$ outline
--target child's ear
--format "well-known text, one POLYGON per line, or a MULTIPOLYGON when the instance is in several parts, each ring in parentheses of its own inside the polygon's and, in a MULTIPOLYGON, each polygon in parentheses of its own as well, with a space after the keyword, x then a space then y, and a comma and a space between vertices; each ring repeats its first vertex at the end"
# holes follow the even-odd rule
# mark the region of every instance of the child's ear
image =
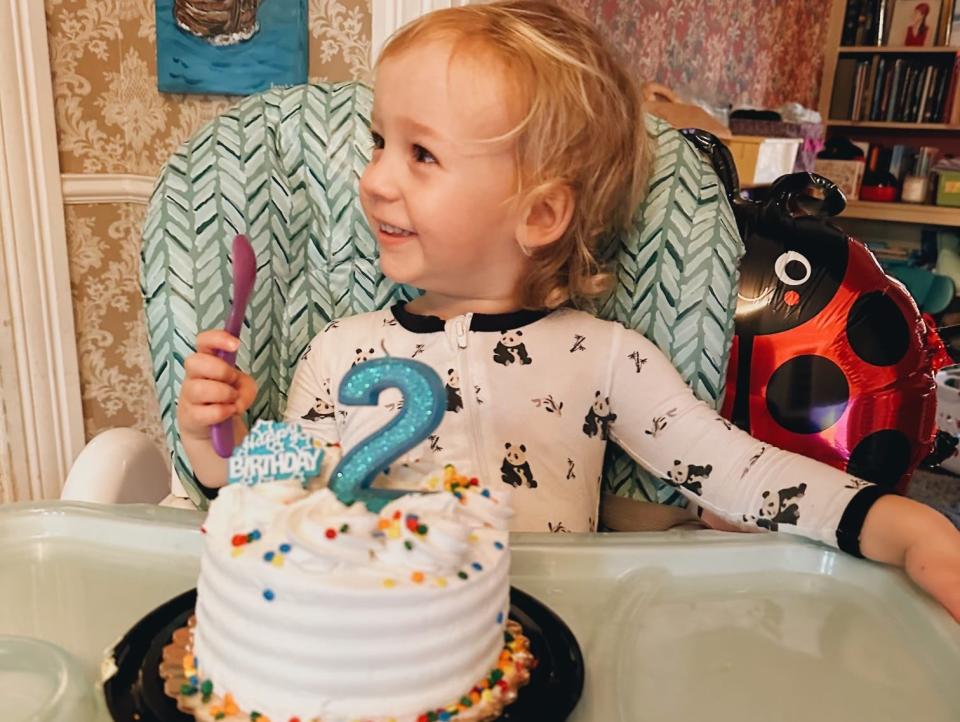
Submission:
POLYGON ((561 238, 569 226, 575 206, 575 199, 573 191, 567 184, 558 182, 540 190, 527 206, 522 214, 517 230, 517 238, 525 252, 549 245, 561 238))

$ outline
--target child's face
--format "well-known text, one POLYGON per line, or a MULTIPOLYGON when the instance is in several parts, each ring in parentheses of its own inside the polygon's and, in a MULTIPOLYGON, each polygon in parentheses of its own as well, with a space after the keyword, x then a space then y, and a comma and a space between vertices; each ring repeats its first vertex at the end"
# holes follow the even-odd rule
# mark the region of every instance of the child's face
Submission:
POLYGON ((527 262, 516 239, 521 215, 512 199, 517 188, 513 141, 474 142, 507 134, 517 122, 510 112, 509 96, 503 80, 465 55, 448 64, 451 44, 435 41, 405 51, 382 62, 377 73, 372 126, 375 151, 360 180, 360 196, 366 217, 379 242, 382 271, 392 280, 458 299, 512 299, 527 262))

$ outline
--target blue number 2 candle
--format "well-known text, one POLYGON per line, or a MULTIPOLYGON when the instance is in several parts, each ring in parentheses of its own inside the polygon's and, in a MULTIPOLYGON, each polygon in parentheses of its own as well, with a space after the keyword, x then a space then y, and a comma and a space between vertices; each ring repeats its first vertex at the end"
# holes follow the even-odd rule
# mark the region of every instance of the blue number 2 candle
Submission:
POLYGON ((446 408, 446 399, 443 383, 435 371, 423 363, 407 359, 390 357, 371 360, 353 367, 344 377, 339 388, 339 403, 350 405, 376 405, 381 391, 397 387, 404 398, 400 412, 387 424, 350 450, 341 460, 330 478, 329 486, 341 502, 348 504, 361 501, 372 511, 377 512, 391 500, 408 493, 402 490, 370 489, 371 485, 376 476, 403 454, 425 439, 440 423, 446 408))

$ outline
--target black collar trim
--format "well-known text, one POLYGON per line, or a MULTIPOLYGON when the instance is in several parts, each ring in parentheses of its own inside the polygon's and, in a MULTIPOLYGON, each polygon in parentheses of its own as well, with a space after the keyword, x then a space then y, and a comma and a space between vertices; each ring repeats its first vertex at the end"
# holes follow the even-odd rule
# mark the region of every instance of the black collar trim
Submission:
MULTIPOLYGON (((499 314, 489 314, 475 313, 472 317, 470 331, 479 332, 502 332, 527 326, 547 316, 552 311, 546 310, 521 310, 499 314)), ((439 317, 413 314, 407 310, 404 303, 399 303, 393 306, 390 310, 397 322, 405 329, 414 333, 428 333, 443 332, 446 323, 439 317)))

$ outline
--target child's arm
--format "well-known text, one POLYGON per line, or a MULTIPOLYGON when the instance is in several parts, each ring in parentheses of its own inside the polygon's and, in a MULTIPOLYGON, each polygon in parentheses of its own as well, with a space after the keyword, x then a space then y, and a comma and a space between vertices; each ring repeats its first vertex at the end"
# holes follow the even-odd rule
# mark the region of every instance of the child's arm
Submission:
POLYGON ((239 416, 253 403, 256 393, 256 385, 252 378, 215 355, 216 350, 236 351, 240 340, 222 330, 207 330, 197 336, 197 351, 185 360, 185 377, 178 402, 177 419, 181 440, 194 472, 201 483, 208 488, 218 488, 227 483, 227 460, 220 457, 214 449, 211 440, 211 426, 233 417, 235 443, 240 444, 248 431, 239 416))
POLYGON ((620 329, 611 354, 610 407, 615 416, 610 427, 610 438, 638 461, 697 504, 734 525, 800 534, 856 554, 903 566, 911 576, 960 619, 960 593, 955 591, 960 574, 960 535, 944 517, 928 507, 903 498, 887 496, 888 491, 822 463, 760 442, 720 417, 711 407, 697 400, 671 364, 655 346, 638 333, 620 329), (634 352, 647 361, 642 365, 634 362, 634 352))
POLYGON ((860 546, 863 555, 871 559, 903 567, 914 581, 944 605, 956 620, 960 623, 960 533, 948 519, 931 508, 913 500, 900 496, 888 495, 877 500, 867 515, 861 535, 860 546))

